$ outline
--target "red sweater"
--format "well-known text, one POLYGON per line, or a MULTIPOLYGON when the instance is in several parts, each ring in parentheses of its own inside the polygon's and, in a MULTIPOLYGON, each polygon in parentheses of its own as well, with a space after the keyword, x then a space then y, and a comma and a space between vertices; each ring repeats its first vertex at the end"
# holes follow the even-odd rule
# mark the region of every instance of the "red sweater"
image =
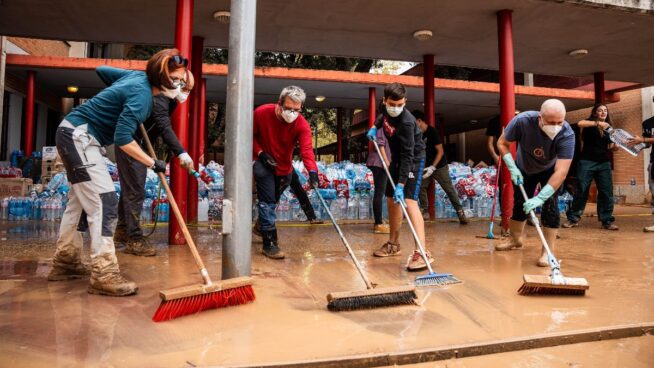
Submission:
POLYGON ((290 174, 292 171, 292 155, 296 143, 299 143, 300 154, 305 167, 309 171, 317 171, 317 167, 312 147, 312 134, 309 124, 303 116, 299 115, 293 123, 289 124, 282 120, 278 119, 275 113, 276 104, 266 104, 255 109, 253 118, 254 122, 253 127, 253 158, 255 161, 258 157, 258 153, 262 151, 268 154, 277 162, 276 171, 276 175, 283 176, 290 174))

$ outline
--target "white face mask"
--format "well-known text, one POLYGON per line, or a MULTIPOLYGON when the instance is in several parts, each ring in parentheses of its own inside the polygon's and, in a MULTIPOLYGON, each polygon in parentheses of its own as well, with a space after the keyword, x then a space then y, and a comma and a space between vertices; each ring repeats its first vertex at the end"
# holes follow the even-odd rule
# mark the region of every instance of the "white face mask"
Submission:
POLYGON ((562 130, 562 126, 560 125, 549 125, 543 124, 541 127, 542 131, 552 140, 554 140, 554 139, 558 133, 562 130))
POLYGON ((281 116, 289 124, 294 122, 298 116, 298 112, 289 110, 285 110, 282 108, 281 116))
POLYGON ((396 117, 400 115, 402 112, 404 108, 404 105, 396 107, 386 105, 386 110, 388 114, 392 117, 396 117))
POLYGON ((161 88, 163 94, 167 97, 171 99, 175 99, 181 92, 181 87, 177 87, 173 89, 169 89, 164 87, 161 88))
POLYGON ((188 93, 180 91, 176 97, 177 101, 180 103, 184 103, 187 99, 190 93, 190 92, 188 93))

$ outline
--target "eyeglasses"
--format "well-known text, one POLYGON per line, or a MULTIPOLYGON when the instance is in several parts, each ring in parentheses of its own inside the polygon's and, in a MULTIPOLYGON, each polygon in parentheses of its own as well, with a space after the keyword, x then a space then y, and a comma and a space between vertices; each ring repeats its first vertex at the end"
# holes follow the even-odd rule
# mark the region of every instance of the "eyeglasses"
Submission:
POLYGON ((183 57, 180 55, 173 55, 169 60, 169 66, 173 66, 174 65, 186 67, 188 66, 188 59, 183 57))
POLYGON ((294 112, 298 113, 298 114, 302 112, 302 108, 297 109, 289 108, 286 107, 280 104, 281 107, 284 112, 294 112))

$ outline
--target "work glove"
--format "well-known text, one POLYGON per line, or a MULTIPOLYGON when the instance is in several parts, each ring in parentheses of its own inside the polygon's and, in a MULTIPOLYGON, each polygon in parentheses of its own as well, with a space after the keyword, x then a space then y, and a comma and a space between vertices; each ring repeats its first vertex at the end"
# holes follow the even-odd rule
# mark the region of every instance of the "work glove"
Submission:
POLYGON ((186 169, 193 169, 194 167, 194 163, 192 159, 188 153, 184 152, 177 156, 180 162, 180 166, 181 166, 186 169))
POLYGON ((431 176, 435 170, 435 167, 432 165, 429 166, 423 169, 423 174, 422 178, 425 179, 431 176))
POLYGON ((534 210, 538 207, 542 206, 546 200, 550 198, 555 192, 554 188, 548 184, 540 190, 538 195, 529 199, 524 203, 523 208, 524 212, 527 214, 534 210))
POLYGON ((260 161, 269 169, 273 171, 275 170, 275 166, 277 166, 276 162, 271 156, 266 153, 262 151, 258 156, 260 161))
POLYGON ((319 185, 319 179, 318 172, 316 171, 310 171, 309 174, 309 180, 312 187, 317 188, 319 185))
POLYGON ((376 141, 377 129, 377 128, 373 126, 367 133, 366 135, 369 141, 373 142, 376 141))
POLYGON ((151 169, 156 173, 164 173, 165 175, 166 169, 166 164, 165 162, 161 160, 156 159, 155 158, 154 163, 150 168, 151 169))
POLYGON ((395 188, 394 194, 393 197, 395 203, 400 203, 400 201, 403 205, 405 203, 404 196, 404 184, 398 183, 395 188))
POLYGON ((522 174, 516 165, 511 154, 512 153, 505 153, 507 154, 503 155, 503 159, 510 173, 512 182, 516 185, 520 185, 523 184, 523 176, 522 174))

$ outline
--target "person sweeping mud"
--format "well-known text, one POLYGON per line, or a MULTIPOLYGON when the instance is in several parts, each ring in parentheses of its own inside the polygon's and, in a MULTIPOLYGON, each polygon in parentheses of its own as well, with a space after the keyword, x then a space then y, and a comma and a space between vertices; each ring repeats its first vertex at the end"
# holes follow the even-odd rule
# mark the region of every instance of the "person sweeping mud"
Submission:
MULTIPOLYGON (((524 229, 528 213, 542 206, 541 219, 544 229, 544 236, 551 249, 554 248, 560 223, 557 192, 564 180, 570 167, 574 153, 575 137, 570 125, 564 120, 566 112, 564 104, 558 99, 548 99, 542 105, 540 111, 527 111, 515 116, 504 130, 498 141, 498 150, 510 173, 514 188, 514 203, 510 226, 510 238, 503 243, 495 246, 496 251, 503 251, 522 248, 524 239, 524 229), (542 186, 538 195, 525 201, 518 186, 523 184, 528 195, 533 194, 538 183, 542 186), (510 145, 513 141, 517 143, 517 164, 510 153, 510 145)), ((542 267, 548 267, 547 254, 543 248, 537 264, 542 267)))
MULTIPOLYGON (((56 250, 48 280, 54 281, 84 277, 90 273, 89 293, 116 296, 134 295, 138 290, 137 285, 121 275, 115 252, 113 237, 116 225, 116 216, 118 200, 103 157, 104 147, 113 143, 131 157, 157 172, 165 172, 166 166, 163 161, 150 158, 133 139, 135 131, 151 114, 154 88, 174 89, 186 73, 186 66, 169 57, 170 50, 162 50, 148 60, 145 73, 138 71, 129 71, 91 99, 76 108, 63 119, 56 132, 56 145, 65 167, 71 185, 68 204, 61 221, 56 250), (81 263, 82 234, 76 230, 87 221, 91 240, 91 272, 81 263)), ((172 54, 180 55, 175 49, 172 54)), ((100 72, 106 67, 98 67, 100 72)))
MULTIPOLYGON (((376 118, 374 125, 367 133, 368 140, 375 141, 378 129, 382 129, 389 145, 393 159, 388 169, 395 185, 395 192, 389 182, 386 187, 387 206, 389 213, 390 231, 389 240, 373 253, 376 257, 400 256, 401 252, 399 239, 403 216, 400 202, 406 203, 408 215, 414 226, 421 243, 425 245, 424 221, 418 205, 418 199, 425 157, 425 145, 422 139, 422 132, 417 125, 415 117, 405 108, 406 102, 406 88, 397 82, 385 86, 383 101, 384 106, 383 113, 376 118)), ((409 258, 406 266, 408 270, 415 271, 421 270, 428 267, 416 248, 409 258)), ((428 262, 433 263, 431 255, 427 252, 428 262)))
MULTIPOLYGON (((115 242, 125 244, 125 253, 140 256, 154 256, 156 252, 155 247, 147 241, 139 222, 140 216, 145 198, 145 184, 147 173, 147 168, 137 160, 131 157, 122 150, 116 150, 116 159, 121 187, 121 194, 118 205, 118 220, 114 238, 115 242)), ((164 142, 173 153, 178 157, 180 165, 185 168, 194 168, 194 162, 179 141, 173 130, 170 117, 178 103, 184 103, 194 85, 194 79, 191 72, 187 71, 184 79, 179 81, 175 89, 153 87, 153 106, 151 116, 144 124, 150 140, 154 142, 157 137, 161 136, 164 142)), ((141 132, 137 130, 135 137, 142 149, 145 149, 141 132)), ((103 76, 105 83, 112 84, 113 80, 103 76)), ((128 72, 117 69, 115 75, 122 75, 117 72, 128 72)), ((177 59, 181 63, 189 63, 181 59, 177 59)))
POLYGON ((313 152, 311 129, 306 119, 300 114, 307 95, 299 86, 289 86, 282 89, 277 104, 266 104, 255 109, 253 118, 254 122, 253 131, 253 170, 257 191, 259 216, 256 227, 263 237, 263 255, 273 259, 283 259, 285 256, 278 243, 278 236, 275 223, 276 219, 275 209, 281 195, 290 184, 293 170, 292 161, 293 150, 297 142, 305 168, 309 171, 309 179, 312 186, 317 186, 319 181, 318 170, 313 152))

